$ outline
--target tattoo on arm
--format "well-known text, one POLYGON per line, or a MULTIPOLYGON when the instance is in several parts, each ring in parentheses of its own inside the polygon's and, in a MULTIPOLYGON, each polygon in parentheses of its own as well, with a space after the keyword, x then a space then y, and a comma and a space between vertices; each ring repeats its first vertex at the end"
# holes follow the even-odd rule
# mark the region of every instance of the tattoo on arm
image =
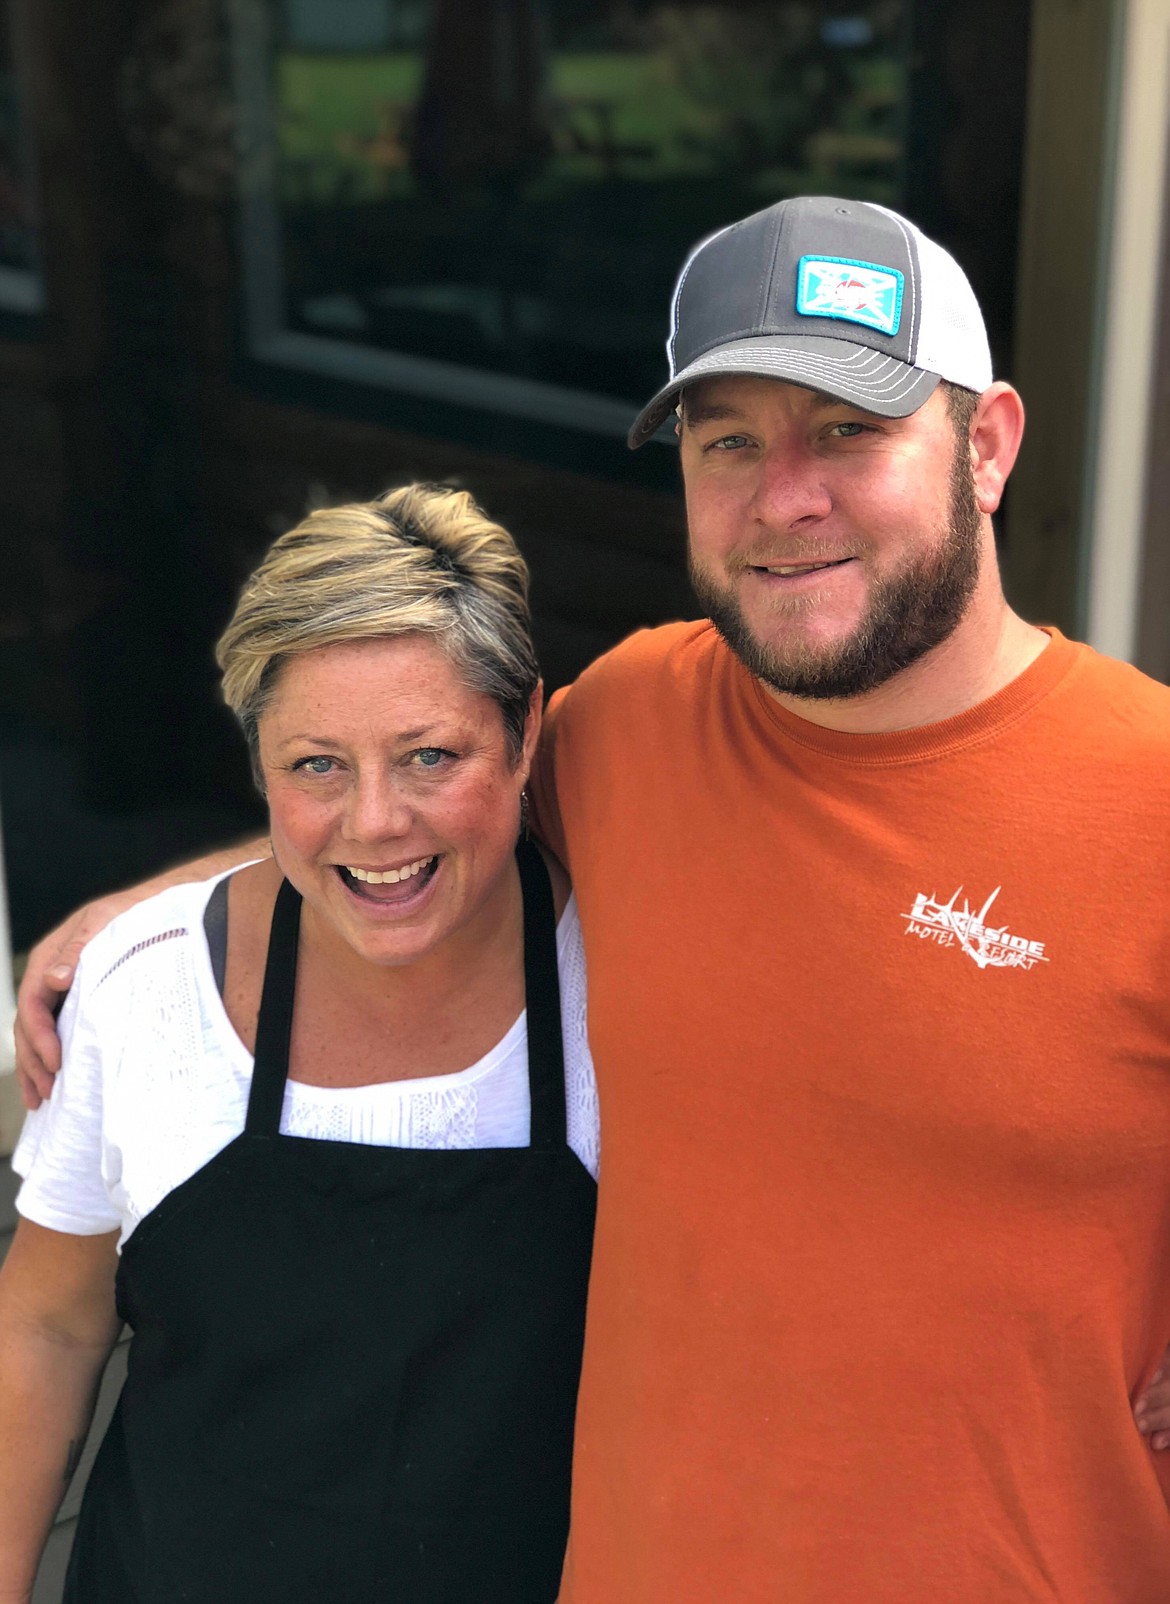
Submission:
POLYGON ((84 1446, 85 1438, 81 1437, 72 1441, 69 1445, 66 1460, 63 1479, 65 1486, 67 1487, 76 1471, 84 1446))

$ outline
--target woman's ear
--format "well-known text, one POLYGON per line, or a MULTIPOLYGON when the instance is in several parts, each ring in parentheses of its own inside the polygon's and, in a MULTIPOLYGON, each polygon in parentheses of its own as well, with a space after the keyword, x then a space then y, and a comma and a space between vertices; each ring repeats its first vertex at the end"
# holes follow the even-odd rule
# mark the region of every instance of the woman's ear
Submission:
POLYGON ((522 783, 526 784, 530 771, 541 729, 544 698, 543 680, 539 680, 531 696, 525 720, 522 750, 518 767, 522 770, 523 778, 522 783))

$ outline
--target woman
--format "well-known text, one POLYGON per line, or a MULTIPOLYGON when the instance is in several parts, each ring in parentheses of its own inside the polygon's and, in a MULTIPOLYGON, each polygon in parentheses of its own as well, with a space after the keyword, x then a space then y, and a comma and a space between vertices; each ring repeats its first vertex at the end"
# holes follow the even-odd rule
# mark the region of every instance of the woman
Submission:
POLYGON ((277 542, 249 583, 218 648, 226 698, 241 721, 269 808, 273 856, 222 880, 166 891, 115 921, 87 951, 66 1009, 67 1067, 56 1096, 29 1120, 18 1154, 21 1220, 0 1287, 0 1600, 27 1598, 72 1444, 83 1439, 94 1388, 121 1319, 134 1329, 127 1383, 83 1500, 66 1597, 84 1604, 265 1601, 552 1604, 567 1530, 569 1460, 597 1167, 596 1102, 585 1040, 581 937, 563 876, 517 833, 541 713, 522 559, 466 494, 413 485, 370 504, 316 512, 277 542))

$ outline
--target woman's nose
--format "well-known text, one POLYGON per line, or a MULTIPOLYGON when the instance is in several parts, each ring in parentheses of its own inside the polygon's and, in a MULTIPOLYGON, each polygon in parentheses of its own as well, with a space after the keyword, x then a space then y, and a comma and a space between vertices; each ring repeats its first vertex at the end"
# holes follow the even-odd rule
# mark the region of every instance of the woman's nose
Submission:
POLYGON ((361 777, 350 793, 346 822, 347 832, 353 840, 372 841, 408 834, 413 822, 413 810, 407 797, 393 779, 383 774, 361 777))

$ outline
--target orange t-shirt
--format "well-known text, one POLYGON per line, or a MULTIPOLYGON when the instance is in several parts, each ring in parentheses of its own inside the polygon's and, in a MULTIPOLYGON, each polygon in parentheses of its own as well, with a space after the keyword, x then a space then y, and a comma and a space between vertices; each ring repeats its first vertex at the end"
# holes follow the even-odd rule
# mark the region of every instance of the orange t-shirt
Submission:
POLYGON ((644 632, 609 654, 552 704, 536 787, 540 823, 575 879, 589 970, 589 1027, 601 1096, 602 1166, 563 1604, 1052 1604, 1165 1604, 1170 1598, 1170 1456, 1159 1461, 1134 1428, 1129 1406, 1170 1339, 1170 689, 1056 635, 1025 674, 989 701, 934 727, 866 737, 825 731, 780 709, 703 622, 644 632))

